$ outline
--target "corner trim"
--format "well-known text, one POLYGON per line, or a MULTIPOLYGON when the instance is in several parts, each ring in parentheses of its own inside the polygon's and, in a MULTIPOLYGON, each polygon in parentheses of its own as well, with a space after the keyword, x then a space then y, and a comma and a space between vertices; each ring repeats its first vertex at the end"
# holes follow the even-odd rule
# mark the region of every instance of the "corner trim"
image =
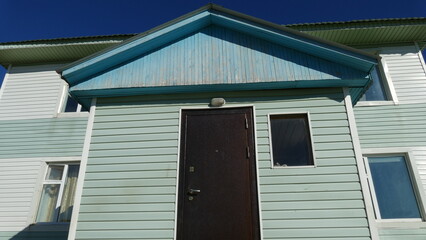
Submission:
POLYGON ((90 115, 89 115, 85 138, 84 143, 81 160, 79 173, 75 196, 74 203, 68 236, 68 240, 75 240, 79 212, 80 208, 82 194, 84 181, 87 165, 89 152, 91 141, 93 127, 96 107, 96 98, 92 98, 90 110, 90 115))
POLYGON ((371 199, 369 195, 367 178, 365 170, 360 142, 356 125, 354 112, 353 110, 351 97, 348 88, 343 88, 344 100, 349 125, 349 129, 352 140, 353 147, 355 155, 361 188, 362 193, 366 211, 370 234, 372 240, 379 240, 379 236, 378 231, 376 224, 373 204, 371 199))

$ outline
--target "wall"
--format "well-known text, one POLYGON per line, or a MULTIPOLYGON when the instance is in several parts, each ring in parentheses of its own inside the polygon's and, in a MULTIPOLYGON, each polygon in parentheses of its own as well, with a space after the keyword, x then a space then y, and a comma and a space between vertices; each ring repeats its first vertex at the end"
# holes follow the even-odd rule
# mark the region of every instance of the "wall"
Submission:
POLYGON ((77 229, 76 239, 129 239, 137 236, 141 239, 173 239, 174 235, 179 128, 179 109, 187 107, 207 107, 211 97, 221 96, 227 100, 226 106, 254 105, 256 117, 258 164, 260 185, 263 232, 264 239, 354 239, 361 240, 370 238, 344 102, 342 89, 305 90, 244 92, 205 94, 98 99, 91 145, 77 229), (312 121, 313 137, 317 167, 313 168, 271 169, 267 120, 267 113, 299 112, 309 110, 312 121))
POLYGON ((55 66, 44 66, 18 67, 11 69, 0 99, 0 239, 66 239, 68 234, 65 226, 56 226, 54 231, 33 231, 38 228, 28 225, 33 222, 33 216, 40 196, 39 192, 41 185, 40 179, 44 177, 45 162, 71 159, 75 160, 81 158, 88 114, 64 114, 56 118, 57 106, 62 95, 62 88, 65 84, 53 70, 55 66))
POLYGON ((57 113, 59 100, 62 96, 62 93, 65 82, 61 80, 58 74, 54 70, 60 65, 46 65, 42 66, 33 66, 13 67, 8 73, 3 84, 2 89, 3 92, 0 96, 0 120, 20 119, 31 118, 47 118, 52 117, 57 113))
MULTIPOLYGON (((414 46, 379 48, 380 55, 387 66, 389 79, 393 84, 398 100, 397 105, 390 101, 386 104, 378 104, 370 106, 362 106, 361 101, 355 108, 355 116, 362 149, 365 150, 374 150, 379 153, 395 149, 401 149, 412 153, 413 161, 420 177, 420 189, 426 190, 426 130, 425 126, 426 110, 426 76, 425 67, 422 63, 422 57, 417 48, 414 46)), ((426 223, 421 223, 405 224, 398 227, 387 227, 382 224, 379 233, 382 239, 401 239, 414 240, 426 238, 426 223)))

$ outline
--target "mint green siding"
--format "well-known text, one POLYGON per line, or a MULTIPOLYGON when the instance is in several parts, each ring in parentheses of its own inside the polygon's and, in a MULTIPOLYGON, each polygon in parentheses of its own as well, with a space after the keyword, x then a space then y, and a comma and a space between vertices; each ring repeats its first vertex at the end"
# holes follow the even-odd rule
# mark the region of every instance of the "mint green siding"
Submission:
MULTIPOLYGON (((402 152, 410 152, 412 157, 411 161, 415 168, 412 170, 417 172, 420 178, 419 181, 412 181, 422 190, 426 191, 426 130, 425 126, 426 112, 426 69, 422 66, 421 57, 415 46, 406 46, 404 47, 392 47, 380 49, 380 54, 387 66, 389 79, 395 88, 398 104, 392 104, 372 106, 356 106, 354 110, 358 132, 360 139, 362 149, 376 150, 377 153, 386 152, 386 150, 401 149, 402 152)), ((382 227, 378 229, 381 240, 405 239, 409 240, 426 239, 426 225, 417 223, 408 224, 406 222, 403 226, 396 228, 390 228, 382 227)), ((423 200, 424 199, 418 199, 419 202, 423 200)))
POLYGON ((36 190, 41 186, 39 180, 44 173, 44 162, 54 161, 58 157, 74 157, 77 159, 81 157, 87 121, 87 117, 76 117, 72 118, 54 118, 0 121, 0 239, 11 239, 15 240, 26 239, 66 239, 68 232, 50 232, 28 231, 28 223, 32 223, 33 219, 31 215, 39 199, 39 195, 36 190))
POLYGON ((206 108, 211 97, 223 96, 227 102, 226 106, 254 105, 256 117, 258 164, 263 231, 264 239, 350 239, 365 240, 370 238, 359 181, 343 97, 342 88, 329 90, 309 90, 238 92, 233 93, 138 97, 98 99, 93 132, 80 210, 76 239, 128 239, 136 236, 140 239, 173 239, 175 226, 176 191, 179 137, 179 109, 189 107, 197 107, 206 108), (310 111, 317 168, 271 169, 267 117, 269 113, 299 112, 310 111))
POLYGON ((426 112, 426 101, 423 103, 418 103, 394 105, 370 106, 356 107, 355 112, 356 122, 362 148, 381 148, 404 147, 426 147, 426 130, 425 126, 426 112))
POLYGON ((41 119, 0 121, 0 159, 5 158, 23 158, 46 157, 53 157, 58 156, 62 157, 71 156, 81 156, 85 133, 86 131, 87 117, 74 117, 70 118, 51 118, 41 119))
POLYGON ((416 228, 412 229, 404 229, 400 228, 398 229, 383 229, 379 231, 380 237, 381 240, 424 240, 426 235, 426 229, 424 228, 420 229, 416 228))

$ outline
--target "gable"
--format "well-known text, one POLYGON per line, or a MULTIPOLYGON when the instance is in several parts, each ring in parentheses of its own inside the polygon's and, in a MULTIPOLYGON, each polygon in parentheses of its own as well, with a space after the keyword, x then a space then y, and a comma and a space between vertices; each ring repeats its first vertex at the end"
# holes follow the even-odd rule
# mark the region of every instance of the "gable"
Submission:
POLYGON ((323 87, 349 87, 360 88, 360 91, 353 91, 355 102, 369 81, 368 74, 377 62, 376 57, 341 45, 317 39, 290 29, 213 5, 209 5, 196 11, 137 36, 111 49, 103 51, 58 70, 70 85, 71 94, 80 100, 86 98, 106 96, 118 96, 203 91, 221 91, 323 87))
MULTIPOLYGON (((277 83, 288 84, 297 81, 340 80, 365 80, 366 73, 358 70, 304 53, 219 26, 211 25, 181 39, 153 51, 91 78, 72 87, 71 91, 83 91, 99 89, 139 88, 185 86, 259 83, 277 83)), ((311 84, 321 86, 320 82, 311 84)))

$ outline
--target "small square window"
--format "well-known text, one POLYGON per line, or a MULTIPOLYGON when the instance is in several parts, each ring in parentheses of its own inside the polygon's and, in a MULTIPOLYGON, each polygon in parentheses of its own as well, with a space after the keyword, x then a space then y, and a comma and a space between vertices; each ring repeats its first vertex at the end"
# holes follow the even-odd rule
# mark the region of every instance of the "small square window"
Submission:
POLYGON ((67 95, 66 99, 64 99, 63 108, 63 112, 78 112, 89 111, 86 109, 80 104, 72 97, 68 94, 67 95))
POLYGON ((360 99, 360 101, 387 101, 388 99, 387 95, 385 90, 384 83, 381 72, 380 71, 380 67, 376 66, 371 73, 372 82, 367 90, 364 94, 360 99))
POLYGON ((305 166, 314 165, 312 142, 309 124, 308 114, 284 114, 280 115, 269 115, 270 125, 270 137, 273 162, 273 166, 279 167, 280 166, 305 166))
POLYGON ((376 218, 381 219, 421 218, 420 207, 419 209, 418 201, 413 183, 410 172, 407 166, 406 160, 404 156, 374 156, 365 158, 368 171, 370 187, 373 200, 375 206, 376 218))
POLYGON ((39 205, 35 222, 48 222, 52 223, 57 222, 70 222, 78 176, 79 172, 79 164, 71 163, 73 164, 49 164, 46 175, 43 182, 42 190, 39 205))

